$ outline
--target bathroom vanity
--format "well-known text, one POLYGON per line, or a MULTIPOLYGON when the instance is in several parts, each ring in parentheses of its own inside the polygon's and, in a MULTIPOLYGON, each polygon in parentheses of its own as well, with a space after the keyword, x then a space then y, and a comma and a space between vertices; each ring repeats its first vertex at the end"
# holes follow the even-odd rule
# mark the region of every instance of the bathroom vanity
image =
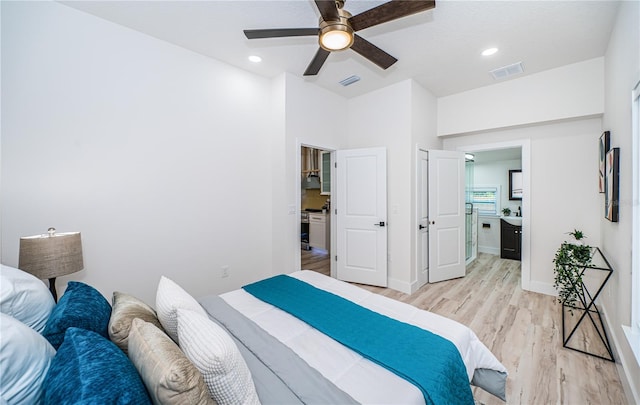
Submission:
POLYGON ((503 217, 500 221, 501 258, 517 260, 521 260, 522 221, 520 217, 503 217))

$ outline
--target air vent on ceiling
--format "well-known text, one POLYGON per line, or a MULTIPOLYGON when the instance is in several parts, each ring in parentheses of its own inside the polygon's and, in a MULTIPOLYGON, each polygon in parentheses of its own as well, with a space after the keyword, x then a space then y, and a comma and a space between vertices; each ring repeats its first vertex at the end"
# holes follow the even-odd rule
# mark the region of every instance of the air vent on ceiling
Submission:
POLYGON ((355 75, 353 75, 344 79, 339 82, 342 86, 346 86, 345 87, 354 83, 360 80, 360 77, 355 75))
POLYGON ((522 62, 518 62, 513 64, 498 68, 491 71, 490 72, 495 80, 503 79, 516 74, 523 73, 522 62))

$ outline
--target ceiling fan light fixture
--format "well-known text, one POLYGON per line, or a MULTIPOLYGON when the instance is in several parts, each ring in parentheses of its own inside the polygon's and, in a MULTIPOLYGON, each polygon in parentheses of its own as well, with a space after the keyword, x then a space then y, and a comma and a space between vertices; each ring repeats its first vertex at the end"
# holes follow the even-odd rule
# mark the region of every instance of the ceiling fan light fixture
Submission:
POLYGON ((348 49, 352 45, 354 40, 353 31, 349 26, 338 23, 328 23, 325 27, 321 28, 321 32, 319 38, 319 43, 322 48, 329 51, 338 51, 348 49))
POLYGON ((354 40, 354 32, 348 21, 351 16, 349 12, 341 8, 338 8, 338 20, 326 21, 320 18, 320 24, 319 45, 324 49, 328 51, 338 51, 350 48, 353 44, 354 40))
POLYGON ((337 30, 329 30, 321 34, 319 41, 321 47, 327 50, 332 51, 338 51, 346 49, 350 47, 353 43, 353 35, 347 31, 337 30))

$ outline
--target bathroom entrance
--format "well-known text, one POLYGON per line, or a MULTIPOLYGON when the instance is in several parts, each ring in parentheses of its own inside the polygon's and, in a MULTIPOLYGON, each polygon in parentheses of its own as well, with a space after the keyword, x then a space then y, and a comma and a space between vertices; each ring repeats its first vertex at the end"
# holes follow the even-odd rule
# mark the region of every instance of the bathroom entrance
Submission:
MULTIPOLYGON (((487 253, 513 259, 520 255, 521 247, 515 245, 515 240, 511 234, 505 235, 505 221, 511 227, 521 227, 522 217, 522 184, 521 177, 514 183, 514 173, 522 174, 522 151, 520 147, 480 151, 466 153, 466 164, 467 186, 466 190, 467 212, 467 240, 468 262, 476 253, 487 253), (503 253, 505 236, 510 242, 508 249, 511 254, 506 257, 503 253), (517 184, 517 190, 513 189, 517 184)), ((511 233, 519 235, 519 230, 513 229, 511 233)))

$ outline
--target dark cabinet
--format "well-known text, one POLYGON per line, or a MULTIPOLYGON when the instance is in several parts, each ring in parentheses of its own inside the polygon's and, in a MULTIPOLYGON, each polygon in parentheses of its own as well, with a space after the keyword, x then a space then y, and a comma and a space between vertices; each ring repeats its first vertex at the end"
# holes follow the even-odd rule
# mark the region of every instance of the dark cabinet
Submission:
POLYGON ((521 260, 521 244, 522 226, 513 225, 501 219, 501 258, 517 260, 521 260))

